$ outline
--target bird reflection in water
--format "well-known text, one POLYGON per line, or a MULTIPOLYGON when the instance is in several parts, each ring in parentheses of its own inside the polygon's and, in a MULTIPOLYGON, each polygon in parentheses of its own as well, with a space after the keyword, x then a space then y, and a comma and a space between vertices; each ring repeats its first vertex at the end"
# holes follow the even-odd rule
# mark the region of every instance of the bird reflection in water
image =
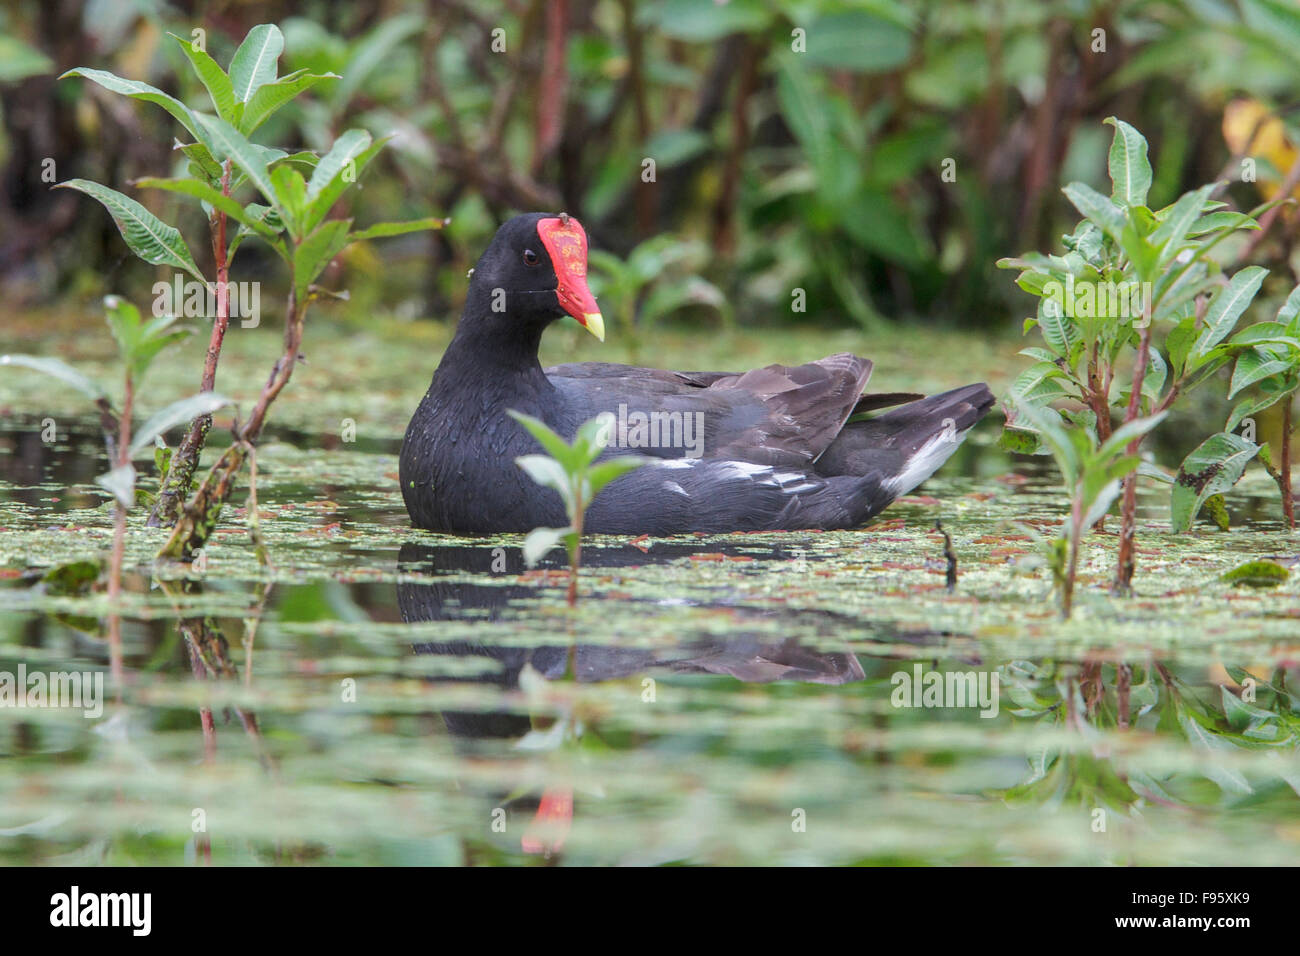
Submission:
MULTIPOLYGON (((558 681, 570 676, 579 683, 611 681, 650 671, 727 675, 746 683, 793 681, 837 685, 864 679, 864 672, 854 653, 809 649, 796 639, 772 640, 767 628, 745 629, 745 617, 754 621, 783 612, 719 604, 736 618, 725 634, 691 633, 663 646, 622 647, 605 643, 582 643, 575 640, 527 646, 464 640, 416 644, 415 653, 461 658, 484 658, 496 663, 473 676, 439 677, 434 680, 496 685, 504 693, 526 689, 530 682, 558 681)), ((406 623, 469 620, 491 622, 506 619, 511 602, 538 598, 537 586, 522 582, 523 562, 519 549, 469 545, 427 546, 408 542, 400 549, 397 594, 401 617, 406 623), (517 584, 476 583, 465 576, 490 574, 522 581, 517 584)), ((443 720, 460 753, 472 755, 487 741, 513 740, 520 749, 540 749, 582 736, 582 720, 577 714, 565 714, 544 730, 529 714, 503 709, 486 711, 442 711, 443 720)), ((519 808, 537 807, 521 843, 523 851, 549 856, 561 850, 573 817, 574 795, 571 785, 546 785, 539 801, 518 801, 519 808)), ((656 542, 650 555, 634 547, 590 549, 584 552, 584 566, 604 568, 632 567, 698 554, 693 545, 656 542)))

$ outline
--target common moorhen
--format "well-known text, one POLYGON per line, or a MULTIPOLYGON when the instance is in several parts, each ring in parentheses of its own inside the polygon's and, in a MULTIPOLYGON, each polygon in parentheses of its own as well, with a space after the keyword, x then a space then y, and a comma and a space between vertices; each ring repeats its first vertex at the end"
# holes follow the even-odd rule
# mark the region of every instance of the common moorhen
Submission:
POLYGON ((994 403, 986 384, 974 384, 926 398, 910 395, 862 395, 873 363, 846 352, 794 367, 772 365, 743 373, 670 371, 606 363, 565 364, 543 370, 538 358, 539 341, 547 325, 567 313, 603 341, 603 320, 587 282, 587 236, 572 216, 538 213, 516 216, 502 226, 472 272, 460 323, 407 430, 400 457, 400 482, 408 513, 417 527, 452 533, 522 532, 567 524, 559 494, 536 484, 514 463, 517 456, 539 452, 539 445, 506 411, 515 409, 540 419, 568 440, 583 422, 610 412, 608 455, 644 454, 651 462, 611 482, 589 505, 584 528, 593 533, 648 534, 850 528, 860 525, 935 472, 994 403), (909 402, 873 418, 867 412, 909 402))

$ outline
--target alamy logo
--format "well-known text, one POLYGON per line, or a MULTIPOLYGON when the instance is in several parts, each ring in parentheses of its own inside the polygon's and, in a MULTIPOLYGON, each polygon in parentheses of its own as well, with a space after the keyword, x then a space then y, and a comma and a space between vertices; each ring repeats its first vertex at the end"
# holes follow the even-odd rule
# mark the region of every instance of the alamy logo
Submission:
POLYGON ((73 885, 68 893, 58 893, 51 897, 50 925, 56 927, 130 927, 136 937, 147 936, 151 933, 151 893, 82 893, 77 885, 73 885))
POLYGON ((891 694, 891 704, 896 708, 980 708, 980 717, 985 718, 996 717, 999 711, 1000 688, 998 672, 957 672, 925 671, 920 663, 915 663, 911 672, 897 671, 890 677, 894 688, 891 694))
POLYGON ((25 664, 19 664, 17 672, 0 671, 0 708, 65 708, 82 709, 84 717, 91 719, 103 716, 104 676, 103 672, 28 672, 25 664))
MULTIPOLYGON (((153 316, 174 315, 184 318, 215 320, 217 313, 217 287, 215 283, 203 283, 196 280, 185 281, 182 274, 176 272, 172 283, 157 281, 152 288, 154 295, 152 310, 153 316)), ((230 319, 240 318, 242 328, 256 328, 260 323, 260 284, 257 280, 226 283, 228 315, 230 319)))
POLYGON ((635 411, 629 412, 626 404, 620 402, 617 415, 607 411, 598 416, 603 426, 597 437, 605 447, 630 448, 681 448, 686 458, 701 458, 704 451, 704 412, 659 411, 649 412, 635 411))

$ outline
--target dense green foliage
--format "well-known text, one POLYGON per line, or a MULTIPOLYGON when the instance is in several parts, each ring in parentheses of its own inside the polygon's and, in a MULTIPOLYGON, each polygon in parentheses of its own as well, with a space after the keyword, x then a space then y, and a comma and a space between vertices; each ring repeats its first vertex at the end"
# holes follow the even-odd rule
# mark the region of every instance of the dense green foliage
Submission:
MULTIPOLYGON (((597 247, 622 256, 662 232, 703 243, 704 256, 675 281, 682 289, 641 307, 714 322, 718 298, 689 285, 698 275, 723 292, 728 312, 743 324, 789 321, 876 326, 886 318, 934 317, 987 327, 1009 323, 1018 303, 993 271, 993 261, 1017 248, 1046 248, 1070 214, 1058 188, 1076 177, 1097 186, 1106 146, 1097 122, 1117 114, 1151 137, 1161 161, 1150 172, 1153 209, 1215 176, 1238 151, 1217 133, 1229 98, 1242 94, 1281 108, 1300 77, 1293 51, 1300 43, 1300 18, 1284 0, 1215 0, 1205 3, 1004 0, 958 4, 924 0, 695 3, 691 0, 598 0, 552 16, 545 4, 389 1, 373 5, 301 4, 282 21, 285 72, 250 111, 209 66, 231 58, 255 15, 250 7, 218 19, 178 16, 152 3, 98 5, 96 16, 41 22, 36 2, 20 2, 5 15, 27 51, 0 82, 7 128, 0 161, 20 228, 7 237, 17 255, 42 262, 37 284, 22 283, 24 297, 50 297, 69 286, 133 294, 131 287, 103 288, 104 267, 116 261, 98 226, 49 193, 41 160, 56 160, 60 177, 124 184, 171 164, 182 175, 192 158, 170 150, 172 119, 112 109, 103 98, 52 89, 54 71, 85 64, 164 89, 175 114, 207 100, 212 79, 222 120, 295 152, 322 153, 348 127, 394 135, 365 203, 376 222, 448 214, 446 237, 412 240, 379 259, 365 248, 344 255, 355 308, 451 319, 464 290, 463 277, 501 218, 512 210, 565 209, 585 222, 597 247), (14 106, 33 95, 52 102, 51 115, 18 123, 14 106), (191 48, 195 29, 204 31, 208 54, 191 48), (311 95, 283 105, 278 98, 309 88, 311 95)), ((1284 177, 1278 155, 1255 148, 1260 183, 1234 183, 1226 199, 1242 210, 1257 205, 1260 185, 1284 177)), ((140 195, 164 219, 181 199, 140 195)))

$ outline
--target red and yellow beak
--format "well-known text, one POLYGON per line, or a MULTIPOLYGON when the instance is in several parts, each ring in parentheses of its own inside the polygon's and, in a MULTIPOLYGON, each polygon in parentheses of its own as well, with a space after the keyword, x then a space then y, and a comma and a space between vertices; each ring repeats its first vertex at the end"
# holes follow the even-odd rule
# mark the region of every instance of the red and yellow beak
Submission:
POLYGON ((538 234, 549 255, 558 279, 557 294, 561 307, 601 341, 604 342, 604 324, 598 305, 587 284, 587 261, 588 241, 582 225, 574 218, 563 213, 558 217, 540 219, 537 224, 538 234))

